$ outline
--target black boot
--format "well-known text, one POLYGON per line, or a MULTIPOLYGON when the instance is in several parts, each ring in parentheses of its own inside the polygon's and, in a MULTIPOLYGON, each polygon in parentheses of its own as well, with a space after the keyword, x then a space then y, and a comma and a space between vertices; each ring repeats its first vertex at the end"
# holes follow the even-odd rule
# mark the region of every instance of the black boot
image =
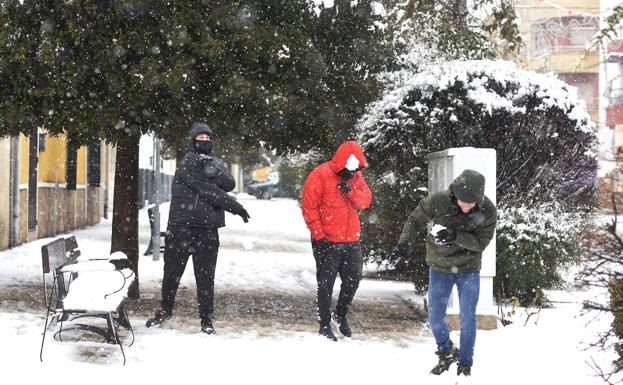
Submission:
POLYGON ((209 335, 216 334, 215 330, 213 326, 212 321, 211 319, 205 319, 207 320, 202 320, 201 325, 201 332, 205 333, 209 335))
POLYGON ((346 317, 342 317, 336 314, 337 313, 332 313, 331 316, 331 321, 337 326, 339 331, 342 335, 346 337, 350 337, 352 336, 352 332, 348 324, 346 317))
POLYGON ((329 324, 325 326, 321 326, 320 330, 319 331, 319 335, 320 335, 329 339, 333 341, 337 341, 337 338, 333 333, 329 324))
POLYGON ((456 347, 452 346, 444 352, 440 352, 438 351, 434 353, 439 356, 439 361, 437 365, 432 369, 430 373, 435 375, 439 375, 448 370, 451 365, 458 360, 459 351, 456 347))
POLYGON ((465 376, 470 376, 471 374, 471 367, 461 363, 458 363, 457 368, 457 376, 459 376, 462 374, 465 376))
POLYGON ((146 327, 150 327, 153 326, 158 325, 172 317, 171 313, 161 309, 157 311, 156 311, 153 317, 149 319, 146 323, 146 327))

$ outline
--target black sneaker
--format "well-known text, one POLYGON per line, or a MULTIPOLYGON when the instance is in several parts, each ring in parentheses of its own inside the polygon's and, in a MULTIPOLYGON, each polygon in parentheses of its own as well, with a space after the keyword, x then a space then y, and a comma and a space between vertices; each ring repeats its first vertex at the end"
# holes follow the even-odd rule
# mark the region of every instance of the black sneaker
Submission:
POLYGON ((460 376, 461 374, 465 376, 470 376, 471 374, 471 367, 461 363, 458 363, 457 368, 457 376, 460 376))
POLYGON ((430 373, 434 375, 439 375, 448 370, 451 365, 458 360, 459 351, 456 347, 452 346, 444 352, 440 352, 438 351, 434 353, 439 356, 439 361, 437 365, 432 369, 430 373))
POLYGON ((206 319, 201 322, 201 332, 209 335, 216 334, 215 330, 213 326, 212 321, 211 319, 206 319))
POLYGON ((330 326, 328 325, 326 326, 322 326, 319 331, 319 335, 320 335, 329 339, 333 341, 337 341, 337 338, 333 333, 330 326))
POLYGON ((171 313, 161 309, 157 311, 156 311, 153 317, 149 319, 146 323, 146 327, 150 327, 152 326, 159 325, 163 322, 171 318, 172 314, 171 313))
POLYGON ((337 313, 332 313, 331 316, 331 321, 337 326, 339 331, 342 335, 346 337, 350 337, 352 336, 352 332, 348 324, 346 317, 342 317, 336 314, 337 313))

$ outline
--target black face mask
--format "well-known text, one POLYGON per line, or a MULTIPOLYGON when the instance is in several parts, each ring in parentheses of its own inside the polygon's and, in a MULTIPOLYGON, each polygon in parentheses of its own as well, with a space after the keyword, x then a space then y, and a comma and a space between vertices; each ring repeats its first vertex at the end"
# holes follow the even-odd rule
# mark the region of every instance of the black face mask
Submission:
POLYGON ((202 154, 206 155, 210 155, 212 150, 212 144, 211 140, 206 141, 202 141, 194 139, 196 140, 192 141, 194 142, 194 147, 196 152, 202 154))
POLYGON ((351 179, 354 175, 356 171, 352 171, 345 168, 345 169, 342 170, 338 172, 338 175, 343 179, 351 179))

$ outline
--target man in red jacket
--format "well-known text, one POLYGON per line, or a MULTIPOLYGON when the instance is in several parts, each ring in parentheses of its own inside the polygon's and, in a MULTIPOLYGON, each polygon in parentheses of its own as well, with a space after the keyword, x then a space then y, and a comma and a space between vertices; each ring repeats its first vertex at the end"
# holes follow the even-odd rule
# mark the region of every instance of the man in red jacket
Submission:
POLYGON ((361 279, 363 262, 360 241, 361 227, 357 210, 368 208, 371 202, 371 193, 362 176, 360 170, 368 166, 361 147, 355 141, 348 141, 341 144, 331 160, 318 166, 310 173, 304 186, 302 197, 302 213, 311 233, 313 253, 316 261, 318 287, 317 292, 318 313, 320 322, 319 334, 334 341, 338 341, 331 329, 331 320, 336 325, 343 336, 350 337, 352 333, 347 321, 346 316, 361 279), (342 282, 338 302, 334 313, 330 313, 333 287, 338 271, 342 282))

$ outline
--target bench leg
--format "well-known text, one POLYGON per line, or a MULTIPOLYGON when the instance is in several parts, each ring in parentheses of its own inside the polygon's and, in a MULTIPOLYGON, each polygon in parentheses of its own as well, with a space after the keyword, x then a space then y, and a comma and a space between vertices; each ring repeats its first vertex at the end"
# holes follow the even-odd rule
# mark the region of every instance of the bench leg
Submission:
POLYGON ((125 365, 126 361, 126 359, 123 347, 120 340, 115 326, 114 317, 112 312, 110 312, 108 316, 108 323, 111 331, 114 337, 116 342, 119 346, 123 357, 123 365, 125 365))
POLYGON ((46 335, 47 333, 49 316, 50 314, 50 308, 48 307, 45 321, 44 330, 43 330, 41 346, 40 351, 40 359, 41 363, 43 361, 42 357, 43 353, 43 349, 46 335))
POLYGON ((132 336, 132 342, 127 346, 129 347, 133 345, 135 338, 132 326, 131 325, 127 312, 123 306, 120 306, 117 312, 118 313, 118 317, 114 318, 116 324, 130 331, 132 336))

